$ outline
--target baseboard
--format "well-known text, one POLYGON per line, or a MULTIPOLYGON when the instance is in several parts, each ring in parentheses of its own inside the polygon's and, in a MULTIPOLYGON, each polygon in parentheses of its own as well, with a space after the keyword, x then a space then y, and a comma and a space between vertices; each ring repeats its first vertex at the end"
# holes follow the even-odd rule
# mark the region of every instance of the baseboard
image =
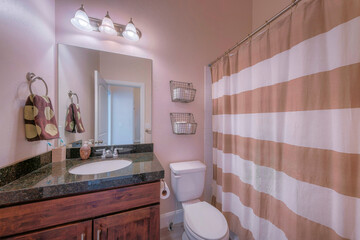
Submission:
POLYGON ((160 229, 167 228, 172 220, 173 224, 182 223, 183 221, 183 209, 181 209, 174 211, 165 213, 160 215, 160 229))

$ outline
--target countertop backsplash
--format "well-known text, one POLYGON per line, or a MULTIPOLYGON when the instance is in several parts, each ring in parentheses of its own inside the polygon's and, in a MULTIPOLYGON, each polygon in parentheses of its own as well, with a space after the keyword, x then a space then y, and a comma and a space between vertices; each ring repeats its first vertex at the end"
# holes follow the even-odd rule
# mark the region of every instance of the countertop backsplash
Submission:
POLYGON ((1 187, 7 184, 16 180, 21 177, 38 169, 52 162, 52 153, 53 152, 49 151, 44 153, 16 163, 2 168, 0 168, 0 187, 1 187))
MULTIPOLYGON (((101 151, 97 152, 96 151, 96 150, 107 149, 121 148, 125 150, 124 152, 119 151, 119 154, 135 153, 152 152, 153 152, 153 143, 149 143, 151 144, 139 144, 119 145, 113 145, 99 146, 95 146, 91 147, 91 153, 90 158, 92 157, 101 156, 101 151)), ((67 148, 66 154, 66 158, 69 159, 76 158, 80 158, 80 148, 67 148)))

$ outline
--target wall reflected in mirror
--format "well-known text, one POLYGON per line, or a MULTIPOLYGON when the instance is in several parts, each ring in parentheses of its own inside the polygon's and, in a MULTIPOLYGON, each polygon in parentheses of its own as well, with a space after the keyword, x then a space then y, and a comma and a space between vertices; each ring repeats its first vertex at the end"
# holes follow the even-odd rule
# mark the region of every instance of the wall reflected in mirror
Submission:
POLYGON ((152 60, 113 53, 66 45, 58 44, 58 91, 59 127, 60 135, 67 146, 77 146, 78 142, 91 141, 100 145, 112 145, 144 143, 151 143, 151 120, 152 60))

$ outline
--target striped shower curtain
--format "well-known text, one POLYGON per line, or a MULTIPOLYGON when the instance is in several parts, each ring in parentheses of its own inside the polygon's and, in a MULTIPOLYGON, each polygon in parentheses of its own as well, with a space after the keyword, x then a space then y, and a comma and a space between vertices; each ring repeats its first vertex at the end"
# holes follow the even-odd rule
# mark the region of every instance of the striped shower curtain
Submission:
POLYGON ((360 0, 304 0, 276 22, 223 58, 211 67, 213 108, 213 155, 214 173, 213 202, 226 216, 230 229, 242 239, 254 239, 271 240, 292 239, 305 240, 360 239, 360 0))

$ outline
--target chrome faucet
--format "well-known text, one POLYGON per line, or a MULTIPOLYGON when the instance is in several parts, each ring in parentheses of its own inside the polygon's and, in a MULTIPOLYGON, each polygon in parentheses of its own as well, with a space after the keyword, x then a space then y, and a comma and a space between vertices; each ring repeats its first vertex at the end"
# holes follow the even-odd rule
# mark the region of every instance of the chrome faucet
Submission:
POLYGON ((95 150, 98 152, 102 151, 102 152, 101 158, 103 159, 108 158, 114 157, 112 158, 117 158, 118 156, 118 150, 121 150, 121 148, 114 148, 113 150, 109 149, 105 149, 106 148, 102 149, 95 150))
POLYGON ((110 149, 106 150, 105 148, 103 149, 102 150, 102 154, 101 158, 103 159, 112 157, 113 155, 112 151, 110 149))

